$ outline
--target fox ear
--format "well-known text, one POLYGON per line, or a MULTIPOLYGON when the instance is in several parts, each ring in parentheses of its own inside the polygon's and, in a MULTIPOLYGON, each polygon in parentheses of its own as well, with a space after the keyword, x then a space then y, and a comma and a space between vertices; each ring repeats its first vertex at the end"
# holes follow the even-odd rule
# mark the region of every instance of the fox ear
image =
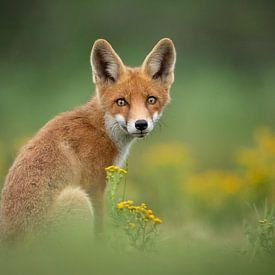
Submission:
POLYGON ((95 41, 92 49, 90 59, 91 64, 93 73, 93 79, 94 83, 103 82, 114 82, 118 80, 118 79, 125 69, 124 65, 120 58, 113 49, 111 45, 107 41, 103 39, 99 39, 95 41))
POLYGON ((176 53, 174 45, 171 39, 165 38, 159 41, 152 50, 147 56, 144 61, 142 67, 143 72, 153 79, 159 80, 168 87, 173 83, 174 79, 174 70, 176 59, 176 53))

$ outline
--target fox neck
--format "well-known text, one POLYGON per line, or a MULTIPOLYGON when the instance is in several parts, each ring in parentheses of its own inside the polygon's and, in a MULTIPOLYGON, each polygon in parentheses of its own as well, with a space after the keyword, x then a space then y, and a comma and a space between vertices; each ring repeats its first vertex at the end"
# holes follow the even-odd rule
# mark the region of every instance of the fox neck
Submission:
POLYGON ((113 159, 113 164, 119 167, 123 167, 125 163, 128 154, 131 146, 136 138, 132 136, 123 130, 121 128, 118 124, 114 117, 109 114, 102 109, 100 102, 97 96, 94 96, 84 107, 89 113, 89 118, 92 124, 96 127, 107 133, 108 137, 109 137, 111 142, 116 146, 117 152, 113 159))
POLYGON ((105 127, 108 135, 116 146, 118 151, 118 153, 114 160, 113 164, 119 167, 123 167, 125 163, 128 154, 131 146, 135 138, 130 135, 123 130, 118 124, 115 119, 110 114, 106 113, 104 116, 105 127))

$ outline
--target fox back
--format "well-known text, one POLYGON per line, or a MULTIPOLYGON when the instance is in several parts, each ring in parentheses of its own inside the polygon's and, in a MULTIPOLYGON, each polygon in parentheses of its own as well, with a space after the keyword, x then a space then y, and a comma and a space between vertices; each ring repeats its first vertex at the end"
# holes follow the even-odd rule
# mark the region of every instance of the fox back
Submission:
POLYGON ((131 145, 138 138, 142 138, 152 131, 160 117, 165 106, 169 101, 169 91, 174 79, 174 69, 176 57, 174 45, 170 39, 165 38, 159 41, 145 59, 142 65, 137 68, 127 68, 108 42, 102 39, 96 41, 93 46, 90 57, 93 74, 93 79, 96 88, 95 95, 85 104, 71 111, 60 114, 45 125, 20 151, 8 173, 2 192, 0 215, 1 234, 4 239, 13 239, 25 233, 31 233, 51 218, 66 212, 82 209, 91 216, 95 215, 95 224, 98 231, 102 226, 103 198, 105 186, 105 167, 112 165, 123 166, 131 145))

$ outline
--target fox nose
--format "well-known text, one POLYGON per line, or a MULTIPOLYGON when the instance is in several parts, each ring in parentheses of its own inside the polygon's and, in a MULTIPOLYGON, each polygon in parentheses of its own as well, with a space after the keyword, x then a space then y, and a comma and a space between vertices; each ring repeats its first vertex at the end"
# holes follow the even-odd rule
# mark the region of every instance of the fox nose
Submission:
POLYGON ((136 129, 141 131, 145 130, 148 126, 148 125, 147 121, 142 119, 143 120, 137 120, 135 123, 135 127, 136 129))

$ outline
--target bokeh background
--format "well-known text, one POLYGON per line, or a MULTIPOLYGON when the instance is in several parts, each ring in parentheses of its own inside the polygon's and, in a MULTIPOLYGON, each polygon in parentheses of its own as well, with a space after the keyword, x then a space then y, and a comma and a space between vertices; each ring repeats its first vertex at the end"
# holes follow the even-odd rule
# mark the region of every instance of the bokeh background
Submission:
POLYGON ((21 145, 49 120, 57 114, 82 104, 92 96, 94 89, 89 61, 90 50, 95 39, 104 38, 110 42, 126 64, 132 66, 139 66, 146 55, 160 38, 169 37, 174 41, 177 51, 177 59, 175 81, 171 92, 172 100, 163 117, 160 127, 149 137, 134 146, 128 161, 127 196, 138 201, 144 201, 151 205, 164 220, 164 230, 166 235, 181 239, 192 239, 207 242, 223 242, 229 239, 233 244, 244 240, 242 222, 252 215, 250 205, 262 205, 265 200, 271 205, 275 199, 275 39, 274 31, 275 21, 275 2, 270 0, 232 1, 181 1, 144 1, 98 1, 88 0, 29 1, 1 1, 0 24, 0 186, 4 183, 4 178, 21 145))

